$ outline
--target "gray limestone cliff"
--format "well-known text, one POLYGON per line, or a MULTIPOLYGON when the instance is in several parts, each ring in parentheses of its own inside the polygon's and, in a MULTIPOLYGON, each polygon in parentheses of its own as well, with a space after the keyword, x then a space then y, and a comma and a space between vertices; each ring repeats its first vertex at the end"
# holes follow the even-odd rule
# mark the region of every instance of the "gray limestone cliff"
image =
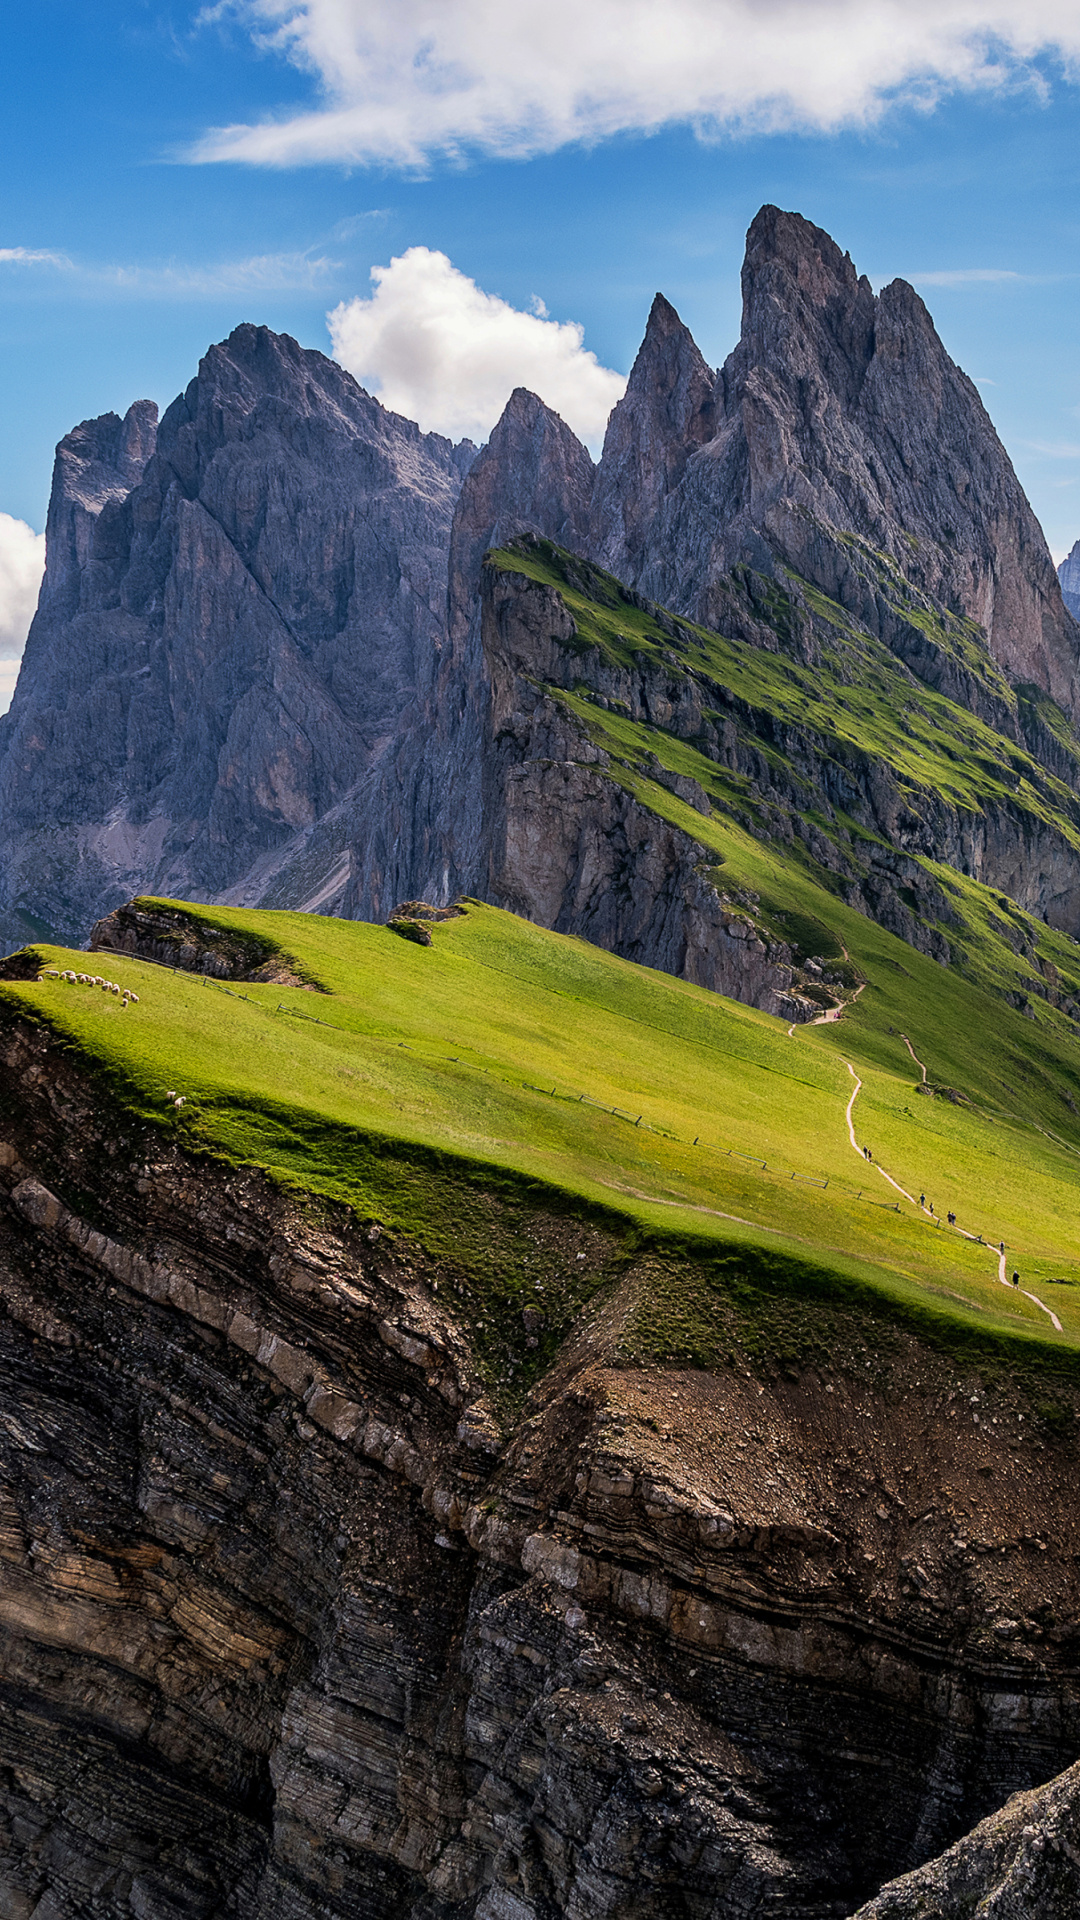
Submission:
POLYGON ((1065 605, 1075 618, 1080 619, 1080 539, 1074 545, 1067 557, 1062 561, 1057 570, 1065 605))
MULTIPOLYGON (((45 586, 12 710, 0 726, 0 922, 11 944, 50 930, 78 943, 101 913, 137 892, 383 917, 398 900, 481 892, 646 962, 718 981, 691 846, 602 783, 539 709, 514 736, 493 689, 480 582, 484 552, 529 533, 605 567, 645 602, 812 667, 823 657, 812 595, 886 653, 901 702, 917 683, 992 727, 1006 766, 1019 748, 1060 785, 1051 810, 1069 820, 1080 783, 1080 741, 1072 725, 1080 641, 1041 533, 974 387, 948 357, 918 296, 899 280, 877 296, 826 234, 797 215, 763 208, 747 236, 742 340, 718 374, 708 367, 675 310, 659 295, 598 466, 550 407, 519 388, 479 457, 386 412, 333 363, 263 329, 243 327, 211 352, 154 437, 146 407, 79 428, 58 451, 45 586), (529 830, 504 805, 511 789, 537 809, 529 830)), ((1071 932, 1080 928, 1072 831, 1000 801, 968 822, 926 803, 915 837, 896 796, 871 811, 897 862, 937 858, 1006 888, 1071 932)), ((900 901, 909 880, 880 889, 868 875, 857 903, 911 933, 900 901)), ((824 792, 837 756, 806 726, 796 753, 824 792)), ((741 775, 775 787, 768 751, 754 749, 741 775)), ((805 838, 793 785, 780 811, 805 838)))
MULTIPOLYGON (((334 363, 264 329, 247 326, 208 352, 192 384, 164 414, 155 444, 147 406, 79 427, 59 448, 49 518, 46 580, 11 711, 0 725, 0 817, 3 823, 3 907, 11 933, 42 924, 78 941, 96 914, 139 889, 217 898, 254 871, 266 883, 283 851, 295 852, 355 786, 373 757, 411 715, 445 631, 445 587, 450 521, 462 474, 474 454, 387 412, 334 363)), ((324 835, 303 881, 294 875, 294 904, 330 904, 340 896, 349 873, 349 835, 324 835)))
POLYGON ((829 236, 797 215, 766 206, 750 227, 743 271, 743 337, 714 381, 711 415, 705 396, 707 369, 671 308, 654 315, 628 390, 612 415, 596 485, 592 536, 609 570, 654 598, 710 625, 717 614, 717 585, 740 562, 768 571, 787 566, 845 605, 933 684, 977 704, 979 689, 955 649, 927 645, 926 613, 941 609, 970 624, 1010 681, 1035 683, 1071 711, 1080 697, 1080 633, 1065 608, 1047 544, 973 384, 949 358, 917 293, 897 279, 877 296, 829 236), (628 488, 624 475, 641 461, 649 483, 628 488), (672 394, 667 408, 643 402, 643 395, 672 394))

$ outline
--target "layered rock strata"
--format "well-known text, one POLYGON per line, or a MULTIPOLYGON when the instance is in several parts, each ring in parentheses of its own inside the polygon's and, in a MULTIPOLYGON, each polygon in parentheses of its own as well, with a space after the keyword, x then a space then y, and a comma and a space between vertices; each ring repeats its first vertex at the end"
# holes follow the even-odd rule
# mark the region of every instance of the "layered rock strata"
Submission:
POLYGON ((1013 1795, 1005 1806, 936 1860, 884 1888, 877 1898, 861 1908, 855 1920, 952 1920, 959 1915, 992 1915, 994 1920, 1063 1920, 1080 1910, 1080 1762, 1045 1787, 1013 1795))
POLYGON ((709 1374, 620 1361, 621 1341, 692 1275, 624 1252, 607 1231, 471 1189, 494 1246, 510 1233, 547 1288, 600 1289, 523 1407, 488 1397, 480 1354, 525 1352, 528 1326, 511 1301, 487 1328, 470 1270, 336 1210, 303 1205, 252 1172, 192 1161, 169 1135, 107 1108, 41 1031, 14 1022, 2 1034, 0 1549, 0 1905, 13 1920, 201 1916, 439 1920, 659 1920, 676 1909, 711 1920, 842 1915, 1006 1800, 1060 1770, 1080 1740, 1074 1430, 1067 1391, 1046 1428, 1022 1389, 995 1384, 864 1318, 829 1317, 829 1363, 752 1364, 746 1357, 744 1312, 716 1275, 711 1289, 731 1360, 709 1374))

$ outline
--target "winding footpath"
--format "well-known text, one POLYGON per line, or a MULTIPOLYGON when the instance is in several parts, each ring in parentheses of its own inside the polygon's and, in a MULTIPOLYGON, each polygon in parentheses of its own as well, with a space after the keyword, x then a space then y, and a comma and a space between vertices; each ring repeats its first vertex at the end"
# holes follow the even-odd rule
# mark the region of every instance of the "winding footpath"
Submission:
MULTIPOLYGON (((855 1084, 847 1105, 845 1116, 852 1149, 864 1160, 866 1155, 856 1138, 853 1115, 855 1102, 863 1085, 851 1062, 845 1062, 855 1084)), ((920 1206, 924 1214, 940 1225, 940 1218, 927 1206, 905 1190, 877 1162, 871 1162, 878 1174, 898 1193, 914 1206, 920 1206)), ((1056 1331, 1063 1332, 1060 1318, 1037 1296, 1025 1288, 1016 1289, 1047 1315, 1056 1331)), ((997 1279, 1011 1294, 1014 1290, 1006 1272, 1006 1254, 988 1246, 997 1261, 997 1279)), ((988 1245, 981 1237, 957 1226, 953 1230, 972 1243, 988 1245)), ((906 1035, 901 1035, 912 1058, 922 1070, 924 1085, 926 1081, 926 1069, 918 1059, 906 1035)))

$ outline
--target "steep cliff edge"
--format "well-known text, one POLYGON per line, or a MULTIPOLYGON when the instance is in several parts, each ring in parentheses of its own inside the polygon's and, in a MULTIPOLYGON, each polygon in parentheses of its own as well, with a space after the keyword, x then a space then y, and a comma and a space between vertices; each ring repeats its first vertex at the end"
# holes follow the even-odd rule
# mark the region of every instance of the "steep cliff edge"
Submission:
POLYGON ((959 1915, 992 1914, 995 1920, 1060 1920, 1080 1909, 1080 1768, 1077 1764, 1043 1788, 1012 1796, 1007 1804, 937 1860, 884 1888, 878 1897, 860 1909, 854 1920, 955 1920, 959 1915))
MULTIPOLYGON (((1045 701, 1028 719, 1059 740, 1065 779, 897 666, 886 648, 819 593, 789 574, 784 587, 744 569, 726 585, 722 632, 695 627, 621 587, 613 577, 543 541, 524 538, 490 555, 483 579, 481 630, 489 691, 482 747, 482 820, 488 860, 469 875, 472 890, 535 919, 793 1019, 813 1017, 821 995, 786 942, 785 915, 808 881, 820 890, 814 914, 829 927, 835 894, 944 965, 981 967, 986 948, 959 877, 1004 892, 1031 914, 1070 935, 1080 920, 1080 808, 1073 787, 1078 767, 1063 718, 1045 701), (746 834, 768 853, 770 911, 747 853, 746 834)), ((1044 997, 1047 981, 1035 968, 1026 989, 1044 997)), ((1080 1003, 1067 995, 1068 1016, 1080 1019, 1080 1003)))
MULTIPOLYGON (((371 1197, 352 1210, 215 1154, 177 1118, 157 1119, 35 1014, 33 985, 5 989, 0 1056, 0 1323, 1 1897, 9 1915, 323 1920, 361 1913, 375 1920, 660 1920, 676 1907, 713 1920, 837 1915, 1068 1760, 1080 1737, 1077 1653, 1076 1388, 1061 1357, 928 1340, 839 1291, 831 1300, 747 1243, 720 1258, 627 1234, 623 1222, 442 1158, 442 1232, 403 1230, 400 1208, 436 1171, 403 1142, 354 1138, 371 1197)), ((89 1009, 97 1024, 157 1016, 190 1086, 183 996, 224 992, 116 957, 143 982, 137 1010, 89 1009)), ((439 962, 384 935, 387 972, 439 962)), ((116 1028, 134 1064, 150 1038, 116 1028)), ((677 1009, 690 989, 642 983, 677 1009)), ((556 953, 533 933, 522 951, 556 953)))
POLYGON ((1080 621, 1080 540, 1078 540, 1069 554, 1061 563, 1057 570, 1066 607, 1080 621))

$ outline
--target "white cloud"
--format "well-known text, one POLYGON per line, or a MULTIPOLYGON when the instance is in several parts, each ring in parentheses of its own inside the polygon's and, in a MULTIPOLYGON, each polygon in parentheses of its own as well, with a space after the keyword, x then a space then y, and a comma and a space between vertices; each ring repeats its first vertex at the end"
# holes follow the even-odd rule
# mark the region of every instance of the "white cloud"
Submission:
POLYGON ((189 158, 280 166, 326 162, 422 166, 434 156, 477 150, 517 156, 554 150, 564 144, 687 121, 705 136, 727 128, 833 130, 872 123, 897 99, 930 107, 947 92, 1045 83, 1029 63, 1043 55, 1060 58, 1073 78, 1080 70, 1080 13, 1074 0, 663 0, 435 0, 220 0, 201 17, 237 19, 259 45, 313 76, 322 98, 312 111, 209 131, 189 158))
POLYGON ((538 310, 523 312, 477 286, 443 254, 418 246, 373 271, 374 295, 341 303, 327 316, 334 356, 388 407, 452 438, 486 439, 515 386, 528 386, 560 414, 581 438, 595 446, 601 440, 609 412, 625 390, 626 378, 604 367, 583 344, 583 328, 576 323, 551 321, 538 310))
POLYGON ((35 533, 28 524, 0 511, 0 712, 6 711, 11 698, 26 637, 36 607, 45 561, 45 537, 35 533))
POLYGON ((38 265, 43 264, 65 268, 69 267, 71 263, 67 256, 46 250, 29 249, 20 246, 0 248, 0 264, 23 264, 38 265))

